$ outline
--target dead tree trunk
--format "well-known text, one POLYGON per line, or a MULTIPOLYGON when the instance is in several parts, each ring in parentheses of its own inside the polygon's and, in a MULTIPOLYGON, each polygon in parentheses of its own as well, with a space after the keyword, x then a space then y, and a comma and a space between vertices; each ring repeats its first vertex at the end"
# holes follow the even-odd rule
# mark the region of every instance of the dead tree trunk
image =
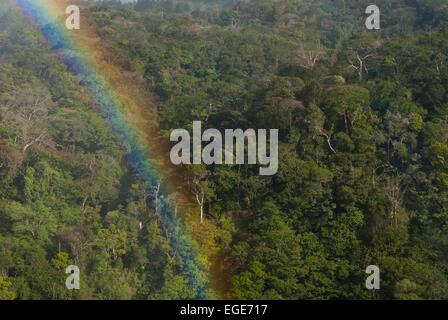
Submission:
POLYGON ((364 73, 367 75, 369 71, 368 70, 366 63, 366 59, 372 56, 369 54, 363 57, 361 57, 357 52, 356 54, 356 63, 350 61, 350 66, 357 71, 359 79, 361 82, 363 79, 363 75, 364 73))
POLYGON ((324 136, 326 138, 327 144, 331 151, 335 154, 337 154, 336 150, 334 148, 331 143, 331 135, 330 133, 326 133, 323 129, 319 129, 320 132, 322 136, 324 136))

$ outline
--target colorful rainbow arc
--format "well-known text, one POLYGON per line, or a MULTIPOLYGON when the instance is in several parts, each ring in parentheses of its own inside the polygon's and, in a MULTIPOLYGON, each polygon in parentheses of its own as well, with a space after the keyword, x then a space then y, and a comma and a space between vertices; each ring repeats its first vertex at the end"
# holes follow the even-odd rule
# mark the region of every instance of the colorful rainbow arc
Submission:
MULTIPOLYGON (((83 52, 78 44, 70 37, 66 28, 57 22, 57 16, 65 12, 58 12, 44 0, 12 0, 22 13, 42 34, 51 47, 59 52, 59 56, 69 70, 82 80, 83 85, 91 97, 99 107, 100 111, 120 140, 125 147, 131 164, 138 174, 140 180, 147 189, 152 190, 159 183, 161 175, 151 164, 150 151, 137 130, 126 118, 123 109, 123 104, 108 83, 107 77, 88 60, 88 52, 83 52)), ((173 207, 166 198, 167 193, 166 186, 162 186, 161 192, 163 199, 160 213, 162 226, 168 231, 170 244, 180 256, 184 275, 187 277, 189 286, 197 299, 205 299, 213 296, 206 273, 198 260, 197 251, 195 244, 179 220, 173 213, 173 207)))

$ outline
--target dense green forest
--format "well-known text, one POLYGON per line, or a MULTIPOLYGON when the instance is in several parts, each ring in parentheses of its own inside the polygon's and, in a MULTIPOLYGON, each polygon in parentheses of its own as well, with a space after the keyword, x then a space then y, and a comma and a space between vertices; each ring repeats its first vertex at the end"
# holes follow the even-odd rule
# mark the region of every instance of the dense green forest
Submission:
POLYGON ((17 12, 1 2, 0 10, 0 162, 0 299, 132 299, 170 299, 194 297, 188 289, 187 280, 179 269, 179 257, 174 256, 163 230, 160 226, 153 205, 147 202, 147 192, 138 181, 135 173, 129 168, 123 149, 75 77, 71 75, 56 55, 33 29, 17 16, 17 12), (80 291, 70 291, 65 288, 66 267, 73 264, 80 266, 82 273, 80 291))
MULTIPOLYGON (((381 11, 381 30, 365 30, 365 8, 373 1, 319 0, 222 0, 140 0, 135 4, 120 5, 116 0, 82 6, 82 14, 91 20, 103 45, 126 71, 142 77, 146 89, 156 97, 161 137, 167 137, 174 128, 191 128, 192 121, 201 120, 208 128, 279 128, 279 171, 272 177, 258 176, 258 165, 184 167, 185 180, 196 182, 191 191, 204 194, 205 227, 197 222, 199 250, 215 252, 215 261, 226 273, 216 291, 217 296, 241 299, 448 299, 448 3, 444 0, 375 0, 381 11), (381 269, 381 290, 365 289, 365 267, 376 264, 381 269)), ((186 299, 192 297, 178 259, 158 221, 157 214, 127 160, 126 153, 83 89, 37 32, 23 20, 16 18, 12 8, 1 2, 0 6, 0 299, 186 299), (81 291, 65 290, 65 266, 79 264, 84 272, 81 291)))

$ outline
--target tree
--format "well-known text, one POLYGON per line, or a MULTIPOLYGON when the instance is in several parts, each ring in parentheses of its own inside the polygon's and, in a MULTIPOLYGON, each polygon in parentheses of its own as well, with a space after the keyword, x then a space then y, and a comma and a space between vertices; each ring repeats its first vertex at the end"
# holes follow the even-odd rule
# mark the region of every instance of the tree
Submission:
POLYGON ((360 82, 364 79, 364 75, 368 75, 369 71, 368 67, 367 60, 375 56, 376 54, 376 50, 382 45, 381 40, 376 39, 372 32, 363 32, 358 34, 355 38, 348 43, 347 59, 350 67, 356 71, 360 82))
POLYGON ((202 225, 204 216, 204 207, 205 201, 212 197, 213 193, 210 182, 208 178, 210 175, 209 171, 202 165, 189 165, 189 170, 190 168, 188 181, 192 192, 199 207, 200 211, 200 221, 202 225))
POLYGON ((29 148, 35 144, 50 144, 47 129, 45 125, 48 120, 48 113, 53 104, 51 97, 47 89, 41 86, 34 87, 30 85, 24 85, 9 95, 6 100, 6 113, 5 117, 17 133, 14 139, 15 144, 20 142, 23 146, 22 150, 24 154, 29 148))
POLYGON ((0 275, 0 300, 11 300, 15 299, 16 296, 12 290, 12 284, 9 280, 4 278, 0 275))
POLYGON ((302 47, 296 51, 295 57, 294 58, 294 62, 303 68, 311 70, 315 67, 316 63, 326 58, 326 52, 322 46, 320 41, 317 41, 316 46, 311 49, 306 49, 302 47))
POLYGON ((337 122, 342 116, 345 133, 349 136, 356 121, 359 120, 364 108, 369 104, 370 96, 369 91, 362 87, 354 85, 346 85, 344 86, 338 86, 327 89, 326 96, 324 101, 325 109, 329 125, 333 127, 338 124, 337 122))

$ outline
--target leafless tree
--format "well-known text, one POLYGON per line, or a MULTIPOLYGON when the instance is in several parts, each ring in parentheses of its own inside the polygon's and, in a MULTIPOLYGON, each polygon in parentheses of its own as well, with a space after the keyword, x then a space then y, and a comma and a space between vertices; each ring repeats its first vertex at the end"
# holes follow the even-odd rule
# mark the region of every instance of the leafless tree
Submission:
POLYGON ((200 220, 201 224, 203 223, 204 209, 205 190, 200 179, 196 178, 192 180, 192 190, 193 194, 195 197, 196 201, 200 208, 200 220))
POLYGON ((326 140, 327 144, 331 151, 335 154, 337 153, 331 142, 331 140, 333 133, 333 126, 331 126, 329 130, 324 128, 325 120, 325 116, 321 110, 316 106, 314 106, 314 109, 311 109, 307 117, 306 123, 307 123, 314 137, 319 136, 323 136, 326 140))
POLYGON ((170 203, 174 208, 174 214, 176 218, 178 214, 178 209, 179 205, 182 205, 183 199, 183 197, 181 193, 176 191, 176 192, 171 193, 168 197, 168 200, 170 203))
POLYGON ((230 29, 234 30, 238 29, 238 26, 239 28, 241 22, 240 19, 239 11, 237 11, 235 15, 232 17, 231 22, 230 29))
POLYGON ((56 235, 59 241, 65 245, 69 246, 74 257, 75 262, 81 269, 84 264, 84 260, 86 252, 87 247, 92 244, 91 239, 91 233, 85 225, 78 225, 80 226, 75 226, 64 229, 59 230, 56 235))
POLYGON ((386 195, 389 201, 389 217, 394 225, 397 226, 399 225, 399 214, 403 204, 403 199, 407 189, 407 185, 402 177, 395 175, 387 178, 386 185, 386 195))
POLYGON ((204 216, 204 206, 206 198, 207 193, 209 190, 209 183, 207 179, 209 174, 205 168, 201 166, 194 166, 190 175, 189 179, 189 183, 190 189, 200 209, 200 221, 202 225, 204 216))
POLYGON ((150 190, 148 190, 147 186, 143 184, 140 184, 139 187, 138 192, 142 197, 145 208, 147 208, 148 204, 148 199, 151 195, 150 190))
POLYGON ((294 58, 294 62, 300 66, 306 69, 313 69, 317 62, 324 59, 326 55, 325 51, 324 50, 321 45, 320 41, 318 41, 315 48, 311 49, 304 49, 303 47, 299 49, 296 53, 294 58))
POLYGON ((49 118, 48 113, 52 105, 52 101, 49 92, 44 88, 40 86, 34 87, 30 85, 25 85, 7 96, 6 101, 5 120, 11 124, 15 131, 14 142, 23 144, 22 150, 24 154, 32 146, 36 144, 49 144, 48 134, 46 126, 49 118))
POLYGON ((154 204, 156 215, 159 215, 160 213, 160 200, 161 202, 160 195, 160 189, 162 180, 158 180, 157 184, 154 189, 153 193, 154 199, 154 204))
POLYGON ((368 58, 372 56, 372 54, 368 54, 363 56, 360 56, 358 52, 355 52, 355 60, 349 59, 350 67, 351 67, 357 71, 359 79, 362 80, 365 72, 366 76, 369 72, 366 61, 368 58))
POLYGON ((331 141, 332 135, 332 129, 328 130, 322 129, 324 128, 320 128, 318 129, 321 135, 326 139, 328 147, 329 147, 331 151, 335 154, 337 153, 333 146, 332 145, 331 141))

